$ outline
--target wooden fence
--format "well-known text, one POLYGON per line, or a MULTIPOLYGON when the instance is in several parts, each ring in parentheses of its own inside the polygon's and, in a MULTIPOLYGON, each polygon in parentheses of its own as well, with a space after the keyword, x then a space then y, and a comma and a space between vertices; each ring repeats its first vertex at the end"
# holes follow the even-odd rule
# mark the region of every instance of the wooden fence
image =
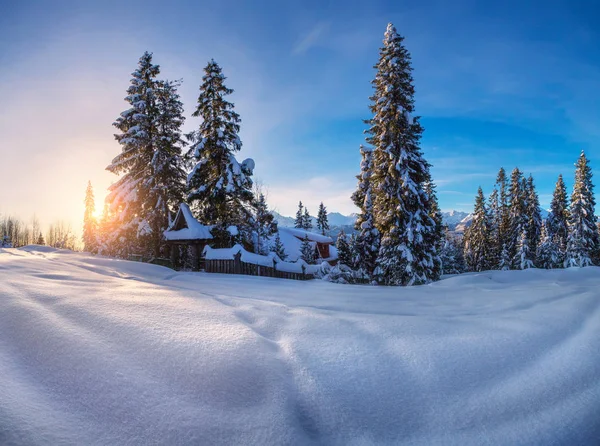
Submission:
POLYGON ((311 280, 315 277, 311 274, 281 271, 276 269, 276 262, 273 262, 273 267, 243 262, 241 259, 241 253, 237 253, 233 259, 219 260, 209 259, 205 260, 205 271, 211 273, 236 274, 279 278, 297 280, 311 280))

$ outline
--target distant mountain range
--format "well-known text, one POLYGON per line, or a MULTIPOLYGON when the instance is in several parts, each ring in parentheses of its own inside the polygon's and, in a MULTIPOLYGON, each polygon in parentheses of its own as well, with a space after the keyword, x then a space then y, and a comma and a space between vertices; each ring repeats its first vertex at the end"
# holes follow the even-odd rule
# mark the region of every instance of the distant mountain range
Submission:
MULTIPOLYGON (((333 212, 328 214, 329 223, 331 228, 328 235, 335 238, 342 229, 347 235, 355 232, 354 224, 358 215, 354 213, 347 216, 337 212, 333 212)), ((453 210, 448 212, 442 212, 442 217, 449 230, 461 233, 471 224, 473 214, 460 211, 453 210)), ((283 216, 273 210, 273 215, 280 226, 285 227, 294 227, 295 218, 283 216)), ((546 209, 541 209, 542 218, 546 219, 549 213, 546 209)), ((316 227, 316 217, 311 217, 313 227, 316 227)))
MULTIPOLYGON (((328 219, 330 227, 340 227, 353 226, 358 214, 351 214, 347 216, 337 212, 332 212, 328 214, 328 219)), ((285 227, 294 227, 295 222, 295 218, 291 217, 283 216, 277 212, 273 211, 273 215, 280 226, 285 227)), ((316 218, 311 216, 311 221, 314 227, 316 227, 316 218)))

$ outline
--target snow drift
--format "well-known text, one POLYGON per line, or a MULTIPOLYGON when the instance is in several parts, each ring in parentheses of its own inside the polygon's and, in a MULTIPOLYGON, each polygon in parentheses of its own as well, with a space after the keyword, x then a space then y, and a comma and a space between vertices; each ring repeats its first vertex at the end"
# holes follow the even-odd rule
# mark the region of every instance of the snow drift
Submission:
POLYGON ((423 287, 401 288, 337 285, 318 281, 300 282, 256 277, 179 273, 158 266, 101 258, 38 247, 0 250, 0 445, 125 444, 364 445, 377 444, 458 445, 474 444, 545 445, 597 444, 600 431, 600 268, 547 271, 533 270, 462 275, 423 287))

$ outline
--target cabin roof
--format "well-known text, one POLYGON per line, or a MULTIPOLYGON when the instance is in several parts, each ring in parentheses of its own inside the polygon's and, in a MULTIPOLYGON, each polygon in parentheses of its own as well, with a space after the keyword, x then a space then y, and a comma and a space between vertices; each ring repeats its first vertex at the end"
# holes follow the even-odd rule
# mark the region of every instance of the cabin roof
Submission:
POLYGON ((188 205, 184 203, 181 203, 175 218, 169 227, 164 233, 165 239, 169 241, 182 240, 205 240, 214 239, 210 231, 212 227, 201 224, 194 218, 188 205))
POLYGON ((309 241, 316 242, 322 244, 333 244, 333 239, 327 236, 322 235, 317 233, 310 232, 304 229, 284 227, 280 227, 279 230, 280 233, 287 233, 296 237, 300 239, 307 237, 309 241))

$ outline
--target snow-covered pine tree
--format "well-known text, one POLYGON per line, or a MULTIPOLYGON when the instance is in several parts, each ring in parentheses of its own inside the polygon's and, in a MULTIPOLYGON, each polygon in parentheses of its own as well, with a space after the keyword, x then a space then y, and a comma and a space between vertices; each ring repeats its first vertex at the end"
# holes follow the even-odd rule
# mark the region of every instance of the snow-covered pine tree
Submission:
POLYGON ((466 269, 462 247, 460 245, 460 241, 448 231, 446 230, 444 242, 444 246, 442 247, 440 257, 441 257, 443 274, 460 274, 466 271, 466 269))
POLYGON ((508 249, 506 245, 507 244, 503 244, 498 265, 498 269, 502 271, 510 270, 512 265, 512 260, 510 257, 508 249))
POLYGON ((502 216, 498 190, 494 188, 488 199, 488 209, 490 226, 489 229, 489 239, 488 264, 490 269, 497 269, 499 264, 501 253, 502 245, 499 244, 499 235, 502 222, 502 216))
POLYGON ((517 246, 515 257, 513 260, 513 266, 517 265, 514 269, 522 270, 532 268, 534 267, 533 256, 532 250, 529 245, 529 238, 527 234, 527 230, 523 229, 520 236, 518 241, 517 246))
POLYGON ((2 235, 4 236, 0 237, 0 248, 12 248, 13 245, 12 244, 10 237, 7 235, 2 235))
POLYGON ((183 105, 177 90, 180 84, 176 81, 159 81, 155 92, 158 115, 156 123, 156 140, 153 147, 154 153, 150 163, 150 177, 144 181, 144 190, 148 191, 144 200, 145 220, 150 230, 147 235, 148 250, 153 256, 158 257, 166 255, 166 247, 163 234, 168 227, 171 214, 177 210, 184 197, 186 174, 182 151, 186 144, 182 137, 182 132, 181 128, 185 119, 183 115, 183 105))
POLYGON ((564 262, 566 253, 567 241, 569 231, 568 227, 569 213, 568 197, 566 187, 562 175, 559 175, 552 198, 550 213, 547 220, 547 232, 557 246, 561 261, 564 262))
POLYGON ((271 247, 271 252, 275 253, 283 262, 287 257, 287 255, 285 251, 285 248, 281 240, 279 232, 277 232, 276 235, 274 242, 271 247))
POLYGON ((267 247, 265 244, 269 237, 276 231, 277 227, 276 223, 274 221, 274 216, 268 209, 265 198, 263 193, 259 193, 254 206, 254 214, 253 219, 254 225, 254 231, 256 234, 256 246, 255 251, 259 254, 267 254, 267 247))
POLYGON ((303 205, 301 201, 299 201, 298 209, 296 215, 295 220, 294 227, 300 229, 304 229, 304 209, 303 205))
POLYGON ((327 210, 322 201, 319 206, 316 225, 317 225, 317 228, 322 235, 326 235, 326 233, 330 228, 328 220, 328 215, 327 210))
POLYGON ((498 216, 496 217, 498 229, 498 252, 502 252, 503 246, 509 244, 510 240, 509 236, 510 232, 509 196, 508 190, 506 173, 504 168, 500 168, 496 180, 496 187, 498 191, 498 216))
POLYGON ((433 253, 432 260, 431 270, 434 276, 439 277, 442 273, 442 262, 440 254, 445 242, 445 226, 443 222, 442 214, 439 205, 436 192, 436 185, 429 178, 424 185, 424 189, 427 195, 429 207, 428 214, 431 219, 434 223, 434 227, 433 231, 428 232, 425 241, 429 246, 427 250, 433 253))
POLYGON ((84 251, 92 253, 96 253, 98 248, 97 237, 97 222, 95 216, 94 217, 95 207, 94 193, 90 180, 88 183, 86 190, 84 203, 85 205, 83 225, 83 233, 84 251))
POLYGON ((218 232, 224 234, 227 228, 232 225, 237 227, 243 234, 249 234, 250 230, 245 230, 251 220, 251 207, 253 202, 252 183, 251 177, 254 167, 254 160, 248 159, 239 164, 233 154, 241 149, 242 144, 238 135, 240 128, 240 117, 234 110, 234 105, 224 98, 234 92, 224 85, 225 78, 220 66, 212 59, 205 68, 196 109, 192 116, 203 118, 199 129, 189 136, 193 143, 187 153, 187 157, 194 165, 187 179, 187 198, 195 215, 202 223, 215 225, 218 232))
POLYGON ((338 236, 336 242, 336 247, 338 254, 338 262, 347 266, 352 267, 353 262, 352 259, 352 253, 346 235, 343 230, 342 230, 338 236))
POLYGON ((308 207, 304 207, 303 222, 303 226, 302 228, 306 230, 311 230, 313 227, 311 219, 311 217, 307 208, 308 207))
POLYGON ((486 207, 485 198, 481 187, 479 187, 475 202, 472 223, 465 232, 464 239, 464 256, 467 267, 470 271, 483 271, 489 269, 489 260, 488 256, 489 250, 490 220, 489 215, 486 207))
POLYGON ((594 257, 596 256, 599 249, 599 244, 598 229, 596 225, 595 208, 595 200, 593 192, 592 173, 589 163, 583 151, 576 164, 575 181, 571 198, 570 214, 569 219, 569 228, 565 266, 574 266, 583 267, 592 265, 594 257))
POLYGON ((37 238, 36 244, 41 245, 45 245, 45 241, 43 236, 41 232, 40 232, 37 238))
POLYGON ((547 229, 548 225, 546 221, 542 226, 540 241, 536 251, 536 267, 546 269, 558 268, 561 264, 561 256, 558 247, 549 233, 547 229))
POLYGON ((536 191, 532 176, 530 174, 527 179, 525 192, 527 196, 526 203, 526 215, 527 219, 526 226, 526 230, 528 237, 528 245, 531 250, 531 258, 535 264, 535 248, 539 245, 541 237, 542 221, 538 195, 536 191))
POLYGON ((361 145, 360 148, 362 158, 360 168, 360 174, 357 175, 358 183, 356 190, 351 197, 354 203, 360 210, 355 223, 355 228, 358 232, 353 247, 353 266, 357 269, 362 270, 366 276, 370 279, 376 266, 376 261, 379 248, 379 233, 374 224, 372 195, 372 191, 370 178, 372 170, 372 150, 361 145))
POLYGON ((413 117, 414 107, 414 90, 410 55, 393 25, 388 24, 376 69, 376 76, 372 83, 375 91, 371 98, 372 118, 366 121, 369 125, 367 141, 373 148, 373 166, 371 175, 374 224, 382 236, 374 276, 378 283, 389 285, 412 285, 426 283, 439 278, 439 273, 435 267, 437 254, 434 243, 430 243, 436 230, 435 223, 429 215, 430 203, 423 186, 430 180, 429 165, 423 157, 419 144, 423 130, 417 117, 413 117))
MULTIPOLYGON (((523 177, 522 173, 519 169, 515 167, 511 174, 511 179, 508 198, 509 202, 508 206, 509 222, 509 233, 507 236, 506 246, 508 250, 509 257, 513 260, 517 258, 517 247, 521 236, 526 227, 527 222, 526 207, 526 200, 523 177)), ((511 266, 512 269, 520 269, 520 263, 513 263, 511 266)))
POLYGON ((300 251, 300 258, 304 260, 307 264, 315 264, 315 250, 308 238, 306 235, 302 240, 300 251))
POLYGON ((106 200, 109 204, 112 221, 106 228, 111 230, 105 234, 104 244, 109 245, 112 254, 122 257, 140 249, 138 234, 145 229, 143 224, 146 212, 144 200, 150 192, 145 188, 152 175, 151 166, 155 148, 157 133, 158 111, 156 95, 159 83, 156 78, 160 71, 159 66, 152 63, 152 54, 146 51, 139 61, 137 69, 132 74, 131 84, 127 91, 126 101, 132 106, 121 114, 113 125, 122 132, 114 136, 122 147, 122 152, 114 158, 106 169, 122 177, 110 187, 106 200))

